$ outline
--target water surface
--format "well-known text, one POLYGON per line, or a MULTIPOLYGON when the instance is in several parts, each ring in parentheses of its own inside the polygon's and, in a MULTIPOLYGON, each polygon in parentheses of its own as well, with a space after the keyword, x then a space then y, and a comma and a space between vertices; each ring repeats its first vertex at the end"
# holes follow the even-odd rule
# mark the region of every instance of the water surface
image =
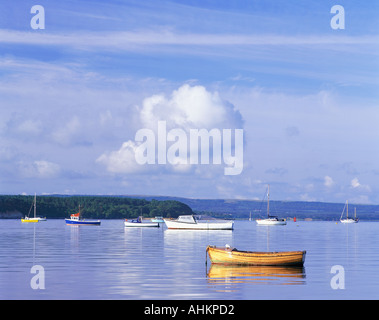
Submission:
POLYGON ((332 222, 290 222, 285 226, 257 226, 254 222, 236 221, 234 231, 170 230, 164 228, 124 228, 122 220, 103 220, 101 226, 66 226, 63 220, 49 220, 45 222, 24 224, 17 220, 0 220, 0 299, 203 299, 379 299, 379 277, 377 272, 379 265, 379 222, 361 222, 357 224, 345 225, 332 222), (208 244, 220 246, 228 244, 242 250, 267 251, 307 250, 304 268, 242 267, 218 267, 206 262, 205 248, 208 244), (45 289, 31 289, 31 280, 35 275, 30 272, 33 265, 41 265, 45 273, 45 289), (335 265, 343 266, 345 289, 333 289, 330 282, 335 274, 330 269, 335 265))

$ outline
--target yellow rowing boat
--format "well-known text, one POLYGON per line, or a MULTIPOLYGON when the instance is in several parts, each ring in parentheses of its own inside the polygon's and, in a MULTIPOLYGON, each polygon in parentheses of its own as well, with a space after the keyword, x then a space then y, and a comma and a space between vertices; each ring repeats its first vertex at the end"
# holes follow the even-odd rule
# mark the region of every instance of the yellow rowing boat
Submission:
POLYGON ((262 252, 242 251, 232 248, 228 246, 222 247, 208 246, 206 250, 212 263, 217 264, 225 264, 246 265, 269 266, 303 266, 305 259, 306 251, 294 251, 272 252, 262 252))

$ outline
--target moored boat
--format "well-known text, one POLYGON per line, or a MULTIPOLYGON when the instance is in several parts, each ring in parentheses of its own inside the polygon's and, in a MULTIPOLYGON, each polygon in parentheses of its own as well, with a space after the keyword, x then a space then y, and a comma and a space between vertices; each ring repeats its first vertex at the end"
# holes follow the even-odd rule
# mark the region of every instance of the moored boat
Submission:
POLYGON ((26 217, 25 218, 21 218, 21 222, 26 223, 36 223, 40 221, 37 219, 26 217))
POLYGON ((137 219, 133 219, 131 220, 125 219, 124 224, 125 227, 159 227, 159 223, 157 222, 147 221, 143 221, 142 217, 138 217, 137 219))
POLYGON ((226 245, 225 247, 207 246, 206 250, 212 263, 217 264, 246 265, 269 266, 301 266, 304 264, 306 253, 306 251, 293 251, 271 252, 264 252, 242 251, 236 249, 226 245))
POLYGON ((153 222, 161 223, 164 223, 164 218, 161 216, 157 216, 153 218, 150 220, 153 222))
POLYGON ((102 221, 98 220, 93 220, 81 219, 80 216, 81 214, 80 209, 80 205, 79 207, 79 212, 75 214, 71 214, 69 219, 66 218, 65 221, 67 225, 100 225, 102 221))
POLYGON ((346 201, 346 203, 341 215, 340 220, 341 223, 356 223, 358 222, 358 218, 356 218, 356 207, 355 209, 355 213, 354 218, 349 218, 348 215, 348 201, 346 201), (344 213, 345 207, 346 209, 346 219, 342 219, 342 217, 344 213))
POLYGON ((270 216, 269 211, 270 210, 269 203, 269 186, 268 184, 267 193, 267 218, 263 219, 257 219, 256 222, 259 225, 286 225, 286 220, 282 218, 280 218, 276 216, 270 216))
POLYGON ((163 219, 168 229, 185 229, 206 230, 233 230, 234 221, 230 220, 208 219, 210 220, 201 219, 199 217, 192 215, 183 215, 173 220, 169 219, 163 219))
POLYGON ((36 193, 34 199, 32 206, 29 211, 28 215, 21 219, 22 222, 27 223, 35 223, 41 221, 46 221, 46 217, 37 217, 36 214, 36 193), (34 207, 34 217, 29 217, 31 210, 32 207, 34 207))
POLYGON ((259 225, 286 225, 286 220, 281 218, 279 218, 275 216, 268 216, 268 218, 264 219, 257 219, 256 222, 259 225))

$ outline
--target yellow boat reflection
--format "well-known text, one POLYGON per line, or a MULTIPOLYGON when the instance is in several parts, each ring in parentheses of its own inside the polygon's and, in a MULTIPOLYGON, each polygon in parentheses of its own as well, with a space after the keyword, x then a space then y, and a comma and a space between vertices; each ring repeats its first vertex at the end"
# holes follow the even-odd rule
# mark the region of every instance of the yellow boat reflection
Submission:
POLYGON ((305 271, 304 267, 294 266, 251 266, 229 265, 224 265, 212 264, 207 274, 208 281, 210 284, 221 285, 234 285, 242 283, 258 284, 269 283, 267 284, 290 285, 294 285, 305 284, 305 271))

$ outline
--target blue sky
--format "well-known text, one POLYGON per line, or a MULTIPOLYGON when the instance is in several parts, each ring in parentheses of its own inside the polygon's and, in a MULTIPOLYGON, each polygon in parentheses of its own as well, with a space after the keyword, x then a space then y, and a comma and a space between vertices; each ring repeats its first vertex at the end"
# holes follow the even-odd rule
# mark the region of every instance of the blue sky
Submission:
POLYGON ((53 194, 139 194, 177 196, 200 198, 260 199, 268 182, 271 186, 271 199, 340 202, 379 203, 379 49, 379 4, 375 2, 275 0, 263 1, 105 1, 4 1, 0 2, 0 194, 53 194), (244 129, 244 169, 240 175, 228 176, 223 174, 224 165, 196 165, 183 167, 167 165, 139 165, 134 162, 135 134, 140 128, 153 128, 158 121, 167 121, 169 128, 244 129), (45 8, 45 30, 33 30, 29 24, 33 16, 29 10, 37 3, 45 8), (345 9, 345 29, 333 30, 330 25, 333 15, 330 10, 337 3, 345 9))

